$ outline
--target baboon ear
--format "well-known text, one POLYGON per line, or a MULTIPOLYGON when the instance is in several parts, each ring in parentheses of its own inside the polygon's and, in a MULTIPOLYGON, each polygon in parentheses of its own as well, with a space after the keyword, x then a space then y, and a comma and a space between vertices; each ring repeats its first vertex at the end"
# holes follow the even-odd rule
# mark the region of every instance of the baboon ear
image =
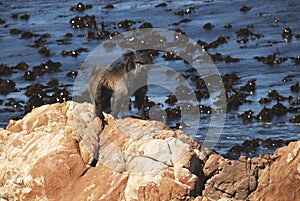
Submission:
POLYGON ((129 56, 126 61, 126 68, 127 72, 128 72, 133 69, 135 69, 135 65, 134 61, 133 56, 129 56))
POLYGON ((127 58, 133 55, 135 53, 131 50, 128 50, 121 55, 124 56, 126 58, 127 58))
POLYGON ((125 60, 125 64, 127 72, 128 72, 133 69, 135 68, 134 62, 133 60, 134 52, 132 50, 128 50, 122 54, 124 56, 125 60))

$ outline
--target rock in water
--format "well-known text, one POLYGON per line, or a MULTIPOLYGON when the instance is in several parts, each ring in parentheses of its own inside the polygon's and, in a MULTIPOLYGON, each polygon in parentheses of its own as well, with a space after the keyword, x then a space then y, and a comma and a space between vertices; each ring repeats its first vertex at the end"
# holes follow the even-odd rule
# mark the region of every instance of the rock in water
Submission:
POLYGON ((66 102, 42 106, 31 111, 21 120, 10 122, 6 129, 0 129, 0 196, 5 200, 124 200, 216 200, 220 199, 241 200, 247 199, 252 200, 264 199, 269 200, 283 200, 290 197, 299 201, 300 153, 300 141, 291 143, 286 147, 280 149, 273 155, 250 159, 242 157, 237 161, 231 161, 212 151, 205 148, 201 149, 201 145, 182 132, 169 129, 164 124, 154 121, 148 121, 129 118, 115 120, 111 115, 106 115, 109 125, 99 134, 97 121, 93 119, 93 108, 91 104, 83 103, 66 102))

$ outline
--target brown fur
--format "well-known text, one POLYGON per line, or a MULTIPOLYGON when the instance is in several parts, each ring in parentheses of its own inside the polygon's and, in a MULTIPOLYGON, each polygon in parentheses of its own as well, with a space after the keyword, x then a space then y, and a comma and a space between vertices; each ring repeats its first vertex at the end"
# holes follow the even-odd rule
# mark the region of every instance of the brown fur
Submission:
MULTIPOLYGON (((100 118, 102 121, 102 127, 104 127, 107 123, 104 119, 103 111, 105 104, 111 103, 111 94, 114 93, 114 108, 118 108, 113 112, 117 113, 122 101, 128 94, 128 88, 130 88, 130 85, 135 83, 134 80, 138 79, 147 80, 147 75, 140 72, 140 69, 136 69, 141 67, 139 63, 149 64, 153 62, 152 58, 148 55, 149 56, 142 55, 132 54, 127 56, 125 60, 112 65, 106 68, 99 68, 99 66, 96 66, 92 73, 90 81, 89 90, 91 96, 92 102, 95 107, 95 116, 100 118), (127 72, 132 71, 129 73, 127 72)), ((136 100, 140 115, 144 118, 144 101, 147 90, 147 86, 143 86, 134 93, 136 100)))

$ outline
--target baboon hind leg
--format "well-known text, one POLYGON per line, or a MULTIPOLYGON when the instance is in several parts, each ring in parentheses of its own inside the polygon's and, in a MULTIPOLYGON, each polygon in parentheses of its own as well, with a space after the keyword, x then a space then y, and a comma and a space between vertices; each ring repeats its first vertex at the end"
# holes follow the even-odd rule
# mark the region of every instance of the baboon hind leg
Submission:
POLYGON ((112 110, 111 114, 116 118, 121 118, 127 115, 129 104, 129 96, 127 94, 126 90, 115 90, 114 93, 112 101, 112 110))

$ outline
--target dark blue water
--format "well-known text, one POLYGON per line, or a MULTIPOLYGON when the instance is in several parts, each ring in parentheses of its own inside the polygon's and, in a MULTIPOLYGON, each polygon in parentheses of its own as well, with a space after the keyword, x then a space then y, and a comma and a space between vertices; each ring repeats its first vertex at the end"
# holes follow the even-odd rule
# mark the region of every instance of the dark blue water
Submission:
MULTIPOLYGON (((209 43, 221 36, 229 37, 227 43, 208 50, 212 54, 218 52, 241 60, 235 63, 217 62, 216 66, 221 74, 234 72, 241 78, 237 87, 246 84, 249 79, 255 78, 257 82, 257 88, 254 94, 247 98, 254 102, 241 105, 238 110, 232 111, 227 114, 224 130, 215 150, 225 154, 233 145, 241 144, 248 139, 265 139, 300 140, 299 124, 292 123, 288 120, 296 114, 291 112, 281 117, 276 117, 270 122, 258 122, 254 120, 250 123, 244 123, 236 116, 251 108, 256 116, 264 106, 271 107, 277 102, 272 102, 266 105, 259 104, 259 98, 267 96, 269 90, 276 90, 284 96, 292 96, 295 101, 300 94, 291 92, 290 86, 300 81, 300 67, 290 58, 300 56, 300 40, 295 37, 300 31, 300 4, 298 0, 289 0, 285 1, 275 0, 252 1, 240 0, 217 0, 213 1, 167 1, 167 7, 154 7, 163 1, 85 1, 84 4, 93 4, 92 8, 83 12, 71 11, 70 7, 77 5, 77 1, 58 2, 54 1, 2 1, 0 5, 0 18, 5 21, 0 27, 0 63, 14 66, 22 60, 29 65, 29 70, 36 66, 49 60, 62 63, 61 71, 56 73, 43 75, 32 81, 27 81, 23 79, 24 71, 18 70, 11 75, 0 75, 0 78, 14 80, 19 91, 0 96, 0 108, 1 112, 0 121, 0 126, 5 127, 12 116, 21 116, 25 113, 22 107, 16 108, 4 105, 12 99, 20 101, 23 107, 28 99, 24 94, 26 87, 34 83, 41 83, 45 84, 54 78, 58 79, 60 84, 69 85, 70 92, 75 80, 65 75, 72 70, 77 70, 90 52, 81 52, 78 57, 62 56, 61 51, 72 51, 82 47, 91 51, 104 41, 85 38, 88 29, 72 29, 69 20, 76 16, 95 15, 95 19, 99 26, 103 20, 107 30, 112 31, 124 32, 125 30, 118 27, 118 22, 126 19, 136 21, 130 28, 137 28, 144 22, 150 22, 155 28, 174 29, 180 28, 187 36, 196 41, 200 39, 209 43), (52 36, 38 48, 30 47, 38 37, 33 37, 29 39, 21 39, 21 35, 14 35, 9 32, 15 28, 25 31, 29 31, 35 34, 44 34, 48 33, 52 36), (276 52, 280 52, 278 57, 286 57, 289 59, 281 64, 268 65, 254 59, 255 56, 267 56, 276 52), (244 43, 237 42, 236 30, 247 27, 252 33, 264 35, 244 43), (287 26, 294 32, 291 41, 285 41, 280 34, 287 26), (50 56, 41 55, 38 50, 43 47, 48 47, 51 52, 50 56), (175 12, 181 11, 185 12, 188 8, 193 12, 175 16, 175 12), (205 23, 210 23, 214 26, 210 31, 203 28, 205 23), (288 75, 293 75, 291 82, 283 82, 282 79, 288 75), (246 12, 240 12, 241 6, 247 6, 252 9, 246 12), (20 19, 21 14, 30 14, 29 20, 20 19), (104 7, 108 4, 112 4, 114 8, 109 10, 104 7), (224 24, 231 24, 233 28, 224 28, 224 24), (65 37, 66 33, 71 33, 73 37, 65 37), (188 22, 179 22, 183 19, 189 19, 188 22), (62 44, 61 40, 67 41, 67 44, 62 44), (13 14, 17 14, 17 18, 12 18, 13 14)), ((193 134, 201 143, 204 139, 206 130, 209 124, 210 116, 201 116, 201 124, 197 135, 193 134)), ((169 94, 152 86, 148 94, 155 102, 162 102, 169 94)), ((155 59, 162 65, 178 68, 183 64, 172 61, 164 61, 160 56, 155 59)), ((253 155, 271 153, 275 150, 261 146, 253 155)), ((292 105, 287 101, 281 102, 288 107, 292 105)))

